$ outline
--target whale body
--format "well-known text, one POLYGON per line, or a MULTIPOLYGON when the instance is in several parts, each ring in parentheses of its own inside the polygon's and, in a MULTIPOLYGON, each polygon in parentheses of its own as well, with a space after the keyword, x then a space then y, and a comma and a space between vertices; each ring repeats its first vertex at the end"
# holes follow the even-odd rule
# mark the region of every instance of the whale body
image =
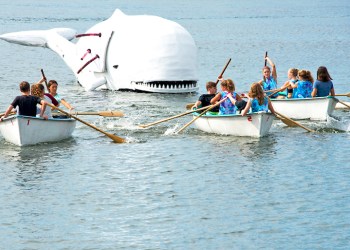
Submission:
POLYGON ((66 28, 59 28, 47 30, 37 30, 17 32, 0 35, 0 39, 21 45, 45 47, 49 48, 57 53, 74 73, 78 81, 87 91, 102 87, 113 90, 131 90, 147 92, 170 93, 181 93, 194 92, 198 90, 197 81, 197 48, 193 39, 189 32, 177 23, 160 17, 147 15, 126 15, 117 9, 110 18, 93 26, 84 34, 78 35, 74 29, 66 28), (70 41, 76 38, 78 39, 76 43, 70 41))

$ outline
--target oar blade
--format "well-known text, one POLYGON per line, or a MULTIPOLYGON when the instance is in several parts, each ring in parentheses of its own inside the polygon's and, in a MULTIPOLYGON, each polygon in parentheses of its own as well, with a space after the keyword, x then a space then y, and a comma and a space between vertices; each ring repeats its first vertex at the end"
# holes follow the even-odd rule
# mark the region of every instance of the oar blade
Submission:
POLYGON ((290 127, 297 127, 297 125, 289 120, 282 117, 278 116, 278 120, 279 119, 285 124, 290 127))
POLYGON ((125 139, 115 135, 114 134, 106 133, 106 135, 116 143, 125 143, 126 141, 125 139))
POLYGON ((188 110, 192 109, 192 107, 196 104, 194 103, 190 103, 186 105, 186 109, 188 110))

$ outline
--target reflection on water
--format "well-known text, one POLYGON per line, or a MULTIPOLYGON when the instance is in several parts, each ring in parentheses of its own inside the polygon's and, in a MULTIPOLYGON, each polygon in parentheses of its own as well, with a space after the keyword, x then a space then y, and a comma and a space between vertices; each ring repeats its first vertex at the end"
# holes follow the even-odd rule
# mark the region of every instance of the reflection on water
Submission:
POLYGON ((13 177, 14 184, 28 190, 33 188, 40 180, 47 170, 49 166, 54 165, 60 156, 69 157, 73 152, 73 148, 77 145, 73 138, 57 143, 45 143, 34 145, 21 147, 5 142, 3 139, 0 144, 0 149, 2 153, 0 159, 3 171, 6 171, 6 174, 13 177))

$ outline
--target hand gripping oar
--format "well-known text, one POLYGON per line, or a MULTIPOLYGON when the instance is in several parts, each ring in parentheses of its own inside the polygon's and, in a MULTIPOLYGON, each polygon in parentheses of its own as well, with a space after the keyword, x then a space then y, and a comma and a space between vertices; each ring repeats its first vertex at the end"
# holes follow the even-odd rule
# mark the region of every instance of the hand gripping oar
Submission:
POLYGON ((277 114, 277 118, 281 119, 281 122, 282 121, 288 125, 290 125, 287 123, 292 123, 290 124, 298 126, 308 131, 309 132, 316 132, 313 130, 308 128, 293 120, 283 115, 282 114, 275 111, 275 114, 277 114), (282 119, 280 118, 284 118, 282 119))
MULTIPOLYGON (((270 97, 274 95, 279 92, 283 91, 289 87, 290 85, 290 83, 287 84, 287 85, 281 88, 274 91, 270 94, 267 96, 270 97)), ((265 92, 269 92, 272 90, 267 90, 269 91, 263 91, 265 92)))
POLYGON ((208 106, 207 106, 205 107, 204 107, 194 110, 183 113, 167 118, 154 122, 148 124, 140 125, 139 126, 139 127, 146 128, 151 126, 154 125, 171 120, 177 118, 196 112, 204 110, 208 108, 208 106))
POLYGON ((215 107, 219 105, 229 97, 225 97, 225 98, 215 104, 211 105, 208 107, 206 107, 207 109, 199 115, 194 118, 189 122, 186 124, 180 129, 176 132, 177 134, 181 132, 186 128, 189 126, 195 121, 203 115, 208 111, 209 111, 215 107))
POLYGON ((228 62, 227 62, 222 71, 218 77, 217 81, 216 79, 216 84, 218 84, 220 77, 221 79, 223 75, 231 61, 231 58, 229 58, 228 62))
POLYGON ((47 105, 51 107, 56 109, 62 113, 70 117, 71 117, 76 120, 102 133, 110 138, 115 142, 118 143, 122 143, 126 142, 125 139, 122 138, 112 134, 106 132, 89 123, 84 121, 77 117, 59 108, 54 106, 53 104, 47 103, 47 105))

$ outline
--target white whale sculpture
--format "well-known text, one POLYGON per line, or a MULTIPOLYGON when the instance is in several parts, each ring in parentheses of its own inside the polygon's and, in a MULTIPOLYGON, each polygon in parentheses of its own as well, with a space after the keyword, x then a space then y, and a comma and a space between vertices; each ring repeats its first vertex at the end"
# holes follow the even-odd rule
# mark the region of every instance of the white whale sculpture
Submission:
POLYGON ((0 38, 8 42, 31 46, 47 47, 56 52, 74 73, 79 83, 87 90, 93 90, 100 87, 105 87, 112 90, 120 90, 124 89, 147 92, 170 93, 179 93, 194 92, 198 90, 197 81, 197 48, 191 35, 181 25, 157 16, 142 15, 128 16, 117 9, 110 18, 91 27, 85 34, 77 35, 76 30, 64 28, 18 32, 3 34, 0 38), (79 39, 75 44, 70 41, 75 38, 79 39))

